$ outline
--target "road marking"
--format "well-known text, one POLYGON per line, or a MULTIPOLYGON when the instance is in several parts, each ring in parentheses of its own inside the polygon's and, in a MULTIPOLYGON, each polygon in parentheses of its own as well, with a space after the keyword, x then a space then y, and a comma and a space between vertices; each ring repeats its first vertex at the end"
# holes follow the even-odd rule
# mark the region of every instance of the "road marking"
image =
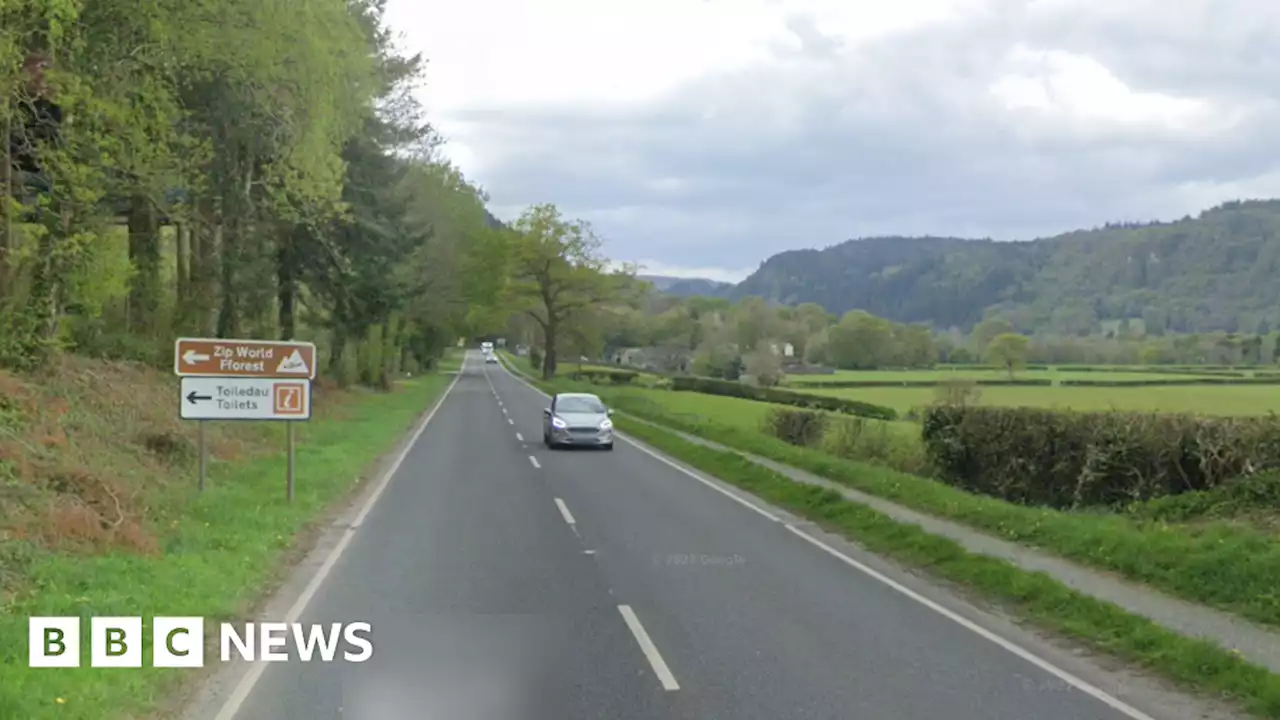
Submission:
MULTIPOLYGON (((1050 674, 1134 720, 1156 720, 1148 715, 1086 681, 1040 657, 1032 652, 927 598, 833 548, 822 541, 790 525, 783 525, 791 532, 818 548, 880 583, 952 621, 1038 668, 1050 674)), ((693 479, 777 522, 783 521, 690 471, 619 433, 620 438, 693 479)), ((549 396, 504 366, 506 373, 543 397, 549 396)))
POLYGON ((583 553, 587 555, 592 555, 596 554, 596 551, 592 549, 587 549, 589 550, 584 550, 583 553))
POLYGON ((565 522, 572 526, 576 524, 574 519, 567 506, 561 498, 555 498, 554 500, 565 522))
POLYGON ((514 421, 513 419, 508 417, 507 420, 510 425, 514 425, 514 421))
POLYGON ((540 469, 540 465, 535 457, 531 455, 529 459, 533 467, 540 469))
POLYGON ((1135 720, 1155 720, 1152 717, 1114 697, 1086 681, 1058 667, 1016 644, 986 629, 981 626, 831 547, 825 543, 791 525, 786 525, 788 530, 851 567, 978 635, 1068 684, 1135 720))
MULTIPOLYGON (((657 453, 615 429, 615 434, 630 445, 674 469, 764 517, 774 522, 782 523, 783 519, 761 508, 749 501, 661 455, 657 453)), ((509 375, 543 397, 551 397, 504 367, 504 371, 509 375)))
POLYGON ((521 433, 517 432, 516 437, 519 442, 524 442, 524 439, 521 433))
POLYGON ((659 679, 664 689, 668 691, 678 690, 679 686, 674 676, 645 630, 631 607, 627 605, 619 605, 618 608, 625 621, 659 679))
MULTIPOLYGON (((320 568, 285 615, 284 622, 293 623, 297 621, 345 550, 371 510, 427 427, 463 375, 459 372, 421 423, 385 473, 351 524, 345 531, 335 546, 325 558, 320 568)), ((216 715, 214 720, 232 720, 243 704, 267 667, 267 663, 253 663, 235 687, 231 695, 216 715)))

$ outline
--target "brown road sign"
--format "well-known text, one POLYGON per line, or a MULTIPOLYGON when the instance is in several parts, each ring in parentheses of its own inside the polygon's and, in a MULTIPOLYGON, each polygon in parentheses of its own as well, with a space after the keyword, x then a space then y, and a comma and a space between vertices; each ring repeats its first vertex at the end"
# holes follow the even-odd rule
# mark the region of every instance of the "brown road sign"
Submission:
POLYGON ((273 387, 273 397, 274 411, 277 416, 308 416, 307 399, 307 384, 302 382, 276 382, 273 387))
POLYGON ((313 343, 282 341, 267 341, 242 339, 179 338, 175 342, 174 371, 179 376, 285 378, 314 379, 316 372, 316 349, 313 343))

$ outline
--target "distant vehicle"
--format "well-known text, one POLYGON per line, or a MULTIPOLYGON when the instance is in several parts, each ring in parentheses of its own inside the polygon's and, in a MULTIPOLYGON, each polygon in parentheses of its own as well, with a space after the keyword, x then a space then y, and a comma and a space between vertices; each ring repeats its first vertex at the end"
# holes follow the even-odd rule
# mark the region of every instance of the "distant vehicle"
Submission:
POLYGON ((610 418, 612 413, 596 395, 584 393, 559 393, 552 398, 550 407, 543 410, 543 442, 549 448, 568 446, 602 447, 606 450, 613 450, 613 424, 610 418))
POLYGON ((494 348, 493 342, 487 341, 481 343, 481 350, 487 354, 493 352, 494 348))
POLYGON ((485 355, 485 364, 496 364, 499 362, 498 358, 495 353, 490 352, 485 355))

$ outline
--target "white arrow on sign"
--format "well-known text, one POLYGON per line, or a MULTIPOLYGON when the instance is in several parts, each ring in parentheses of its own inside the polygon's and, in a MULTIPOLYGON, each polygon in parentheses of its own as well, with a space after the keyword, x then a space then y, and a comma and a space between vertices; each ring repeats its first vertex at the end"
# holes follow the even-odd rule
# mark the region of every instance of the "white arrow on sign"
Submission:
POLYGON ((209 355, 197 353, 192 349, 188 349, 182 357, 187 364, 194 364, 206 361, 210 359, 209 355))

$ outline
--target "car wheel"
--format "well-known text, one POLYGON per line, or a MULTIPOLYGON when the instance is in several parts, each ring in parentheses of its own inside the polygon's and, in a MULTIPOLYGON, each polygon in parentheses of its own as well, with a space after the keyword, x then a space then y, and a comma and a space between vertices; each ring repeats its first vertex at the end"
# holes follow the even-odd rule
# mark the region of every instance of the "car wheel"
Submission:
POLYGON ((603 446, 606 451, 612 451, 614 446, 612 442, 603 446))

